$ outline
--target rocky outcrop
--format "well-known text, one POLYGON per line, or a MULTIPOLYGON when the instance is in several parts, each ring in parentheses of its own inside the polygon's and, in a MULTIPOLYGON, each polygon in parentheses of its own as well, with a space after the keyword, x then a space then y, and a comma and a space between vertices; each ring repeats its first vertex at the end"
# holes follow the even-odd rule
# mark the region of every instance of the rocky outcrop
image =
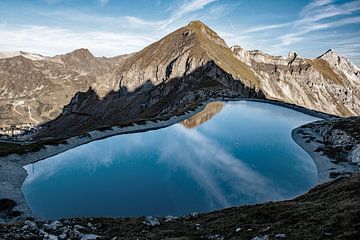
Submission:
POLYGON ((360 73, 359 68, 346 58, 338 56, 336 53, 330 50, 316 59, 308 59, 302 58, 297 54, 291 51, 287 57, 269 55, 259 51, 246 51, 237 45, 231 48, 238 59, 246 63, 261 79, 260 88, 263 91, 267 98, 274 99, 316 110, 340 116, 351 116, 360 114, 360 90, 358 86, 360 82, 360 73))
POLYGON ((314 160, 315 164, 317 165, 319 182, 324 182, 330 179, 337 178, 343 176, 347 176, 359 171, 360 163, 359 159, 360 155, 360 117, 350 117, 346 118, 332 118, 327 120, 310 123, 293 130, 293 139, 310 154, 314 160))
POLYGON ((314 130, 323 137, 323 141, 334 150, 334 154, 339 155, 336 159, 340 160, 349 160, 354 163, 359 163, 360 134, 360 117, 351 117, 349 118, 343 118, 334 120, 315 123, 311 125, 314 130))

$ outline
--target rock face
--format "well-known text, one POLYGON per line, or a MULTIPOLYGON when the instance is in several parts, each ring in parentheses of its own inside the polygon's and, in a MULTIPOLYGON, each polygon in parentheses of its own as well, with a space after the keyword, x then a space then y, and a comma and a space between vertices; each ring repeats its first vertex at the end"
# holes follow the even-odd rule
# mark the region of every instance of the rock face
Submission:
POLYGON ((21 52, 0 54, 0 134, 10 130, 15 133, 25 125, 30 126, 43 124, 47 130, 40 130, 32 137, 37 138, 53 136, 68 137, 91 130, 156 117, 168 117, 172 114, 179 114, 190 109, 202 101, 215 96, 274 99, 328 113, 345 116, 360 114, 359 77, 359 68, 346 59, 330 51, 316 59, 303 59, 293 52, 287 57, 274 57, 258 51, 245 51, 239 47, 229 48, 224 41, 215 32, 199 21, 194 21, 136 53, 112 58, 96 58, 86 49, 79 49, 67 54, 49 57, 21 52))
POLYGON ((337 119, 330 121, 317 122, 312 124, 313 129, 314 129, 323 137, 323 141, 328 144, 328 151, 324 154, 336 154, 337 157, 332 157, 342 162, 345 158, 354 163, 359 163, 360 155, 360 117, 350 117, 348 118, 343 118, 337 119))
POLYGON ((313 158, 318 171, 318 183, 328 182, 331 179, 348 176, 359 171, 360 143, 360 117, 346 117, 340 118, 336 117, 332 117, 325 120, 317 121, 306 124, 295 129, 292 132, 293 139, 313 158))
POLYGON ((338 56, 334 51, 330 50, 319 57, 315 59, 307 59, 299 57, 296 53, 290 52, 287 57, 276 56, 272 56, 259 51, 246 51, 237 45, 231 48, 238 59, 244 62, 257 74, 259 79, 261 79, 260 88, 268 98, 283 101, 319 111, 341 116, 351 116, 360 114, 360 91, 359 87, 360 79, 360 69, 349 60, 343 57, 338 56))

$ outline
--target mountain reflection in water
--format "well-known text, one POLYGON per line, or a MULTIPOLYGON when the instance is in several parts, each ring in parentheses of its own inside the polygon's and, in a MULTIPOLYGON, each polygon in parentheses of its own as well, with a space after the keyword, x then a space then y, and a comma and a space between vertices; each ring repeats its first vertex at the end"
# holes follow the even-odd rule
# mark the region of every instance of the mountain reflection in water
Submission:
POLYGON ((209 102, 204 109, 200 112, 181 122, 181 124, 187 128, 193 128, 197 127, 203 123, 211 119, 212 118, 221 111, 224 105, 224 103, 220 102, 209 102))

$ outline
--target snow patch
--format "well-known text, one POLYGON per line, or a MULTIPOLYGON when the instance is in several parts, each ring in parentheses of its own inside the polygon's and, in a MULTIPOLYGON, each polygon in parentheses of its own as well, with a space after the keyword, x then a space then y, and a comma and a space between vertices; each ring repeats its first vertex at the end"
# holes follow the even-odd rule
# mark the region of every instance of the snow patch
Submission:
POLYGON ((16 51, 14 52, 0 52, 0 59, 15 58, 13 57, 21 56, 31 60, 37 61, 40 60, 44 60, 48 58, 43 56, 42 55, 29 53, 20 51, 16 51))

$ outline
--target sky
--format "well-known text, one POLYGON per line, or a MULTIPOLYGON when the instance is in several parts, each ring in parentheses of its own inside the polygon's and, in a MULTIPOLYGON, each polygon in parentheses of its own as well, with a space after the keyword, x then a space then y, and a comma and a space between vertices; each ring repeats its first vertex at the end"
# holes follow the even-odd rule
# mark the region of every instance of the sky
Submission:
POLYGON ((94 55, 109 57, 141 50, 144 47, 194 20, 200 20, 214 30, 227 42, 229 46, 238 45, 247 50, 257 49, 275 55, 287 55, 289 51, 294 51, 304 57, 317 57, 330 48, 360 65, 360 0, 227 0, 87 0, 0 0, 0 51, 24 51, 51 56, 68 52, 78 48, 88 48, 94 55))

